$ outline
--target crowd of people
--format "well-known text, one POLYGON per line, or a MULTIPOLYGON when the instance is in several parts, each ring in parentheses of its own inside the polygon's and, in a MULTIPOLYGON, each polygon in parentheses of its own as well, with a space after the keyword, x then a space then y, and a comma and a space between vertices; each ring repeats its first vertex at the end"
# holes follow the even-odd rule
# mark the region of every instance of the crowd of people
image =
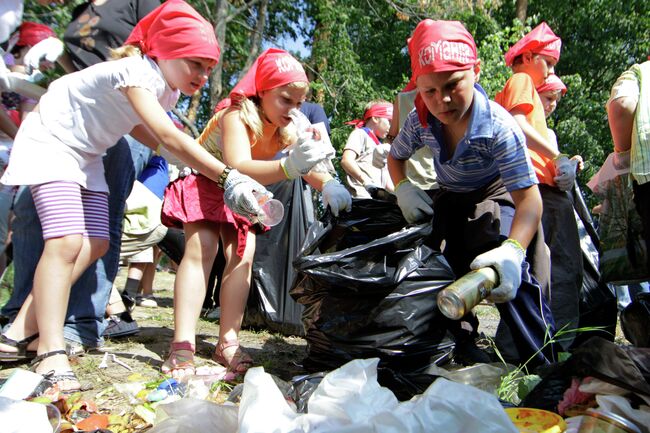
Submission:
MULTIPOLYGON (((260 199, 272 197, 266 186, 300 177, 320 193, 323 206, 336 216, 354 206, 353 198, 371 199, 379 189, 394 194, 407 224, 431 223, 434 231, 426 243, 443 254, 457 277, 482 267, 494 267, 500 280, 490 295, 502 318, 496 340, 509 362, 532 359, 541 364, 554 362, 558 350, 568 350, 573 341, 564 338, 559 345, 544 344, 556 329, 576 328, 583 275, 581 244, 572 196, 583 158, 564 154, 546 121, 568 89, 553 70, 560 59, 561 39, 543 22, 505 52, 505 62, 513 74, 492 101, 480 85, 481 64, 474 39, 461 22, 422 20, 408 41, 412 80, 393 102, 370 100, 341 151, 341 166, 346 175, 345 186, 327 166, 336 153, 318 128, 301 128, 310 122, 298 108, 320 108, 306 103, 310 83, 301 63, 283 49, 265 49, 222 102, 196 141, 178 129, 168 114, 181 94, 192 95, 203 87, 221 55, 212 25, 182 0, 91 0, 78 6, 61 42, 47 26, 15 20, 2 24, 6 53, 0 69, 0 84, 9 69, 26 72, 59 62, 68 73, 52 83, 40 100, 13 97, 5 84, 0 121, 3 166, 0 235, 6 240, 11 213, 11 240, 15 273, 12 297, 1 313, 10 319, 0 338, 0 361, 28 361, 63 393, 81 389, 67 358, 77 351, 101 346, 103 337, 131 335, 136 330, 130 311, 134 304, 152 305, 151 288, 159 246, 178 263, 174 289, 174 334, 162 372, 178 378, 194 373, 196 327, 219 249, 226 260, 221 278, 219 339, 211 358, 238 375, 255 364, 238 340, 251 282, 256 236, 271 229, 260 222, 260 199), (120 259, 129 258, 129 276, 121 294, 113 286, 120 259), (172 177, 166 160, 158 152, 188 167, 172 177), (180 229, 185 239, 178 245, 180 229), (165 241, 175 238, 175 248, 165 241)), ((643 97, 650 61, 623 75, 607 105, 616 153, 629 155, 636 202, 643 221, 646 245, 650 231, 648 209, 648 99, 643 97)), ((459 348, 468 349, 472 362, 491 360, 475 347, 479 319, 471 313, 449 326, 459 348)), ((14 10, 18 15, 23 4, 16 1, 14 10)))

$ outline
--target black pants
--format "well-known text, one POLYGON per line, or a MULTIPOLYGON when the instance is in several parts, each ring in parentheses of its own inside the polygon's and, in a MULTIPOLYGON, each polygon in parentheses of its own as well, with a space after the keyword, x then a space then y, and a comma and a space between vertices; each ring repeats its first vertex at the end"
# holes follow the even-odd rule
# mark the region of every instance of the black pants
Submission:
POLYGON ((648 270, 650 270, 650 182, 639 184, 635 181, 633 183, 634 201, 636 205, 636 208, 641 218, 643 230, 643 238, 646 244, 648 270))
MULTIPOLYGON (((443 253, 458 278, 470 271, 469 265, 477 255, 497 247, 507 238, 510 231, 515 212, 514 203, 499 177, 485 187, 468 193, 460 193, 441 190, 433 194, 434 206, 433 233, 429 244, 434 248, 438 248, 445 241, 443 253)), ((539 283, 533 276, 528 261, 522 263, 522 283, 514 300, 506 303, 496 304, 501 317, 510 330, 514 344, 522 362, 532 357, 535 364, 548 363, 554 361, 553 347, 547 346, 543 351, 539 352, 548 338, 554 334, 554 326, 552 317, 539 283)), ((532 241, 528 251, 535 249, 536 241, 532 241)), ((462 319, 468 323, 476 322, 475 318, 462 319)), ((544 257, 536 257, 537 261, 542 261, 544 257)))

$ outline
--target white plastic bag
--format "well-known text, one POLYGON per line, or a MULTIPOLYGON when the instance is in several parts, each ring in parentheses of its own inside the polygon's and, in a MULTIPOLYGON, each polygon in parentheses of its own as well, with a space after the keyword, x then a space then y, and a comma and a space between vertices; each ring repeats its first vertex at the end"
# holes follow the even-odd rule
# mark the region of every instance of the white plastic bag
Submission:
POLYGON ((618 168, 616 163, 617 157, 616 152, 611 152, 599 170, 589 181, 587 185, 595 194, 603 194, 603 186, 609 181, 620 175, 629 173, 630 171, 629 165, 626 167, 619 165, 618 168))
POLYGON ((454 383, 442 378, 433 383, 422 395, 406 402, 398 402, 392 392, 377 383, 377 371, 378 359, 352 361, 326 375, 312 395, 308 404, 309 414, 297 414, 285 400, 270 376, 260 367, 250 369, 245 377, 244 387, 239 412, 239 433, 307 433, 422 433, 436 431, 448 433, 474 432, 491 433, 514 433, 518 432, 499 403, 496 397, 470 386, 454 383))
POLYGON ((148 433, 237 433, 237 421, 238 407, 228 404, 221 405, 208 401, 189 398, 183 398, 172 403, 157 405, 156 412, 155 426, 148 433))

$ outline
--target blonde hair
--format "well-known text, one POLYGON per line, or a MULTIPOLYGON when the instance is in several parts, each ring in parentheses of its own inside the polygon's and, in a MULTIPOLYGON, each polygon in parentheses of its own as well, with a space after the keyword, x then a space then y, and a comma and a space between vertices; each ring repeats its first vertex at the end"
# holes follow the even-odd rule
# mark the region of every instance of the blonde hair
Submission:
POLYGON ((373 100, 367 103, 364 108, 364 115, 366 111, 367 111, 375 105, 382 104, 390 104, 392 103, 383 99, 375 99, 377 100, 373 100))
POLYGON ((142 56, 142 52, 141 52, 140 48, 133 45, 126 45, 116 48, 110 48, 110 56, 111 60, 120 60, 118 59, 134 56, 142 56))
MULTIPOLYGON (((233 103, 234 107, 239 108, 239 115, 240 119, 253 133, 253 142, 250 146, 255 146, 257 140, 261 138, 263 133, 262 111, 261 104, 258 97, 248 98, 246 97, 233 103)), ((288 146, 297 140, 298 131, 293 122, 286 127, 280 128, 277 130, 279 145, 283 148, 288 146)), ((309 83, 305 82, 293 82, 286 85, 291 88, 303 89, 308 88, 309 83)), ((229 111, 229 109, 222 111, 224 112, 229 111)))

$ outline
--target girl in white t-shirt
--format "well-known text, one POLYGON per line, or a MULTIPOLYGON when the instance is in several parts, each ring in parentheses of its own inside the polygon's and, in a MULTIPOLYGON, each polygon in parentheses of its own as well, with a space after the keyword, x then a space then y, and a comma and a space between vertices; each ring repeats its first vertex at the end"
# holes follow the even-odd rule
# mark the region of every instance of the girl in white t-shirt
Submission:
POLYGON ((71 285, 88 266, 106 252, 109 243, 108 222, 108 191, 103 172, 102 155, 124 135, 129 134, 154 149, 160 144, 225 189, 225 202, 234 212, 253 217, 260 211, 252 190, 266 194, 264 187, 234 170, 226 170, 226 166, 177 129, 166 114, 176 103, 179 93, 193 94, 205 84, 211 70, 218 61, 220 50, 211 25, 183 0, 169 0, 141 20, 116 55, 122 59, 98 64, 54 81, 33 113, 28 114, 17 134, 7 170, 0 181, 5 184, 30 186, 43 230, 45 246, 34 276, 33 289, 7 333, 0 338, 0 353, 10 347, 26 349, 28 343, 39 336, 37 355, 33 362, 35 371, 45 375, 53 385, 52 390, 69 393, 80 389, 80 384, 71 369, 66 355, 63 328, 71 285), (21 334, 29 337, 16 341, 21 334))

